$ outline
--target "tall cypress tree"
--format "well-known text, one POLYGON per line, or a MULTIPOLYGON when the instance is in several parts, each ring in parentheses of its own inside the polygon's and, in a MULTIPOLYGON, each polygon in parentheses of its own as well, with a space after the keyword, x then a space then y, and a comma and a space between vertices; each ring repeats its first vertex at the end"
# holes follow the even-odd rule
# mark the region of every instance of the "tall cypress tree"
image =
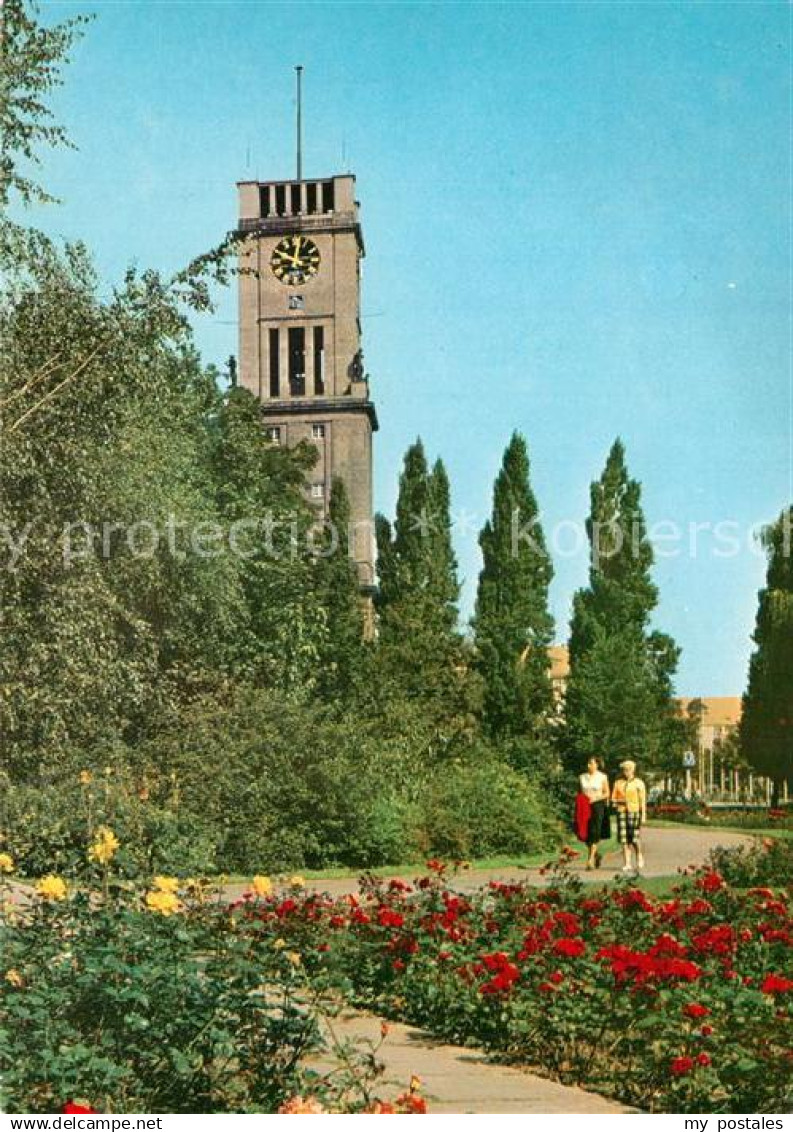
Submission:
POLYGON ((623 444, 618 439, 611 448, 602 477, 591 486, 591 510, 587 525, 590 547, 589 586, 575 594, 570 639, 570 673, 565 708, 567 751, 580 760, 595 753, 612 762, 629 757, 653 768, 676 768, 686 740, 686 724, 674 711, 672 682, 680 651, 669 636, 650 630, 649 623, 658 595, 650 573, 654 558, 642 510, 640 485, 628 475, 623 444))
POLYGON ((478 668, 484 680, 484 720, 487 731, 494 737, 537 735, 543 731, 553 703, 547 651, 553 636, 553 621, 548 608, 548 589, 554 572, 539 521, 538 505, 530 484, 530 465, 525 439, 516 431, 505 450, 502 465, 494 485, 492 514, 480 533, 479 542, 483 557, 473 621, 478 668))
POLYGON ((773 779, 774 797, 777 803, 780 788, 785 781, 793 786, 793 559, 791 555, 791 530, 793 526, 793 508, 789 508, 763 532, 763 540, 768 558, 766 585, 759 593, 756 623, 753 639, 756 647, 750 661, 747 690, 744 695, 740 736, 742 751, 756 771, 773 779))

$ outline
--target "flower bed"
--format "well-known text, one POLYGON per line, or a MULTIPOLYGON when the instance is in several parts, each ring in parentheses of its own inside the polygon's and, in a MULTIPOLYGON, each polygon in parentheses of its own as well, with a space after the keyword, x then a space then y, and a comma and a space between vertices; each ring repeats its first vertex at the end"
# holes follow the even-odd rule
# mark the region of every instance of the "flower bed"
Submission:
POLYGON ((471 895, 455 893, 442 865, 432 861, 430 874, 415 883, 365 881, 361 897, 338 899, 316 894, 248 895, 229 910, 236 929, 256 941, 262 955, 279 946, 294 949, 312 977, 330 978, 358 1005, 417 1024, 443 1038, 482 1047, 534 1067, 564 1083, 582 1085, 649 1111, 783 1112, 791 1074, 791 950, 793 930, 789 900, 781 891, 733 889, 712 869, 682 879, 671 899, 655 899, 627 882, 595 891, 562 872, 552 874, 545 890, 496 883, 471 895))
POLYGON ((793 805, 776 808, 760 807, 710 807, 699 799, 695 798, 686 802, 657 802, 647 807, 651 818, 697 825, 724 828, 785 830, 793 829, 793 805))
MULTIPOLYGON (((109 868, 119 844, 111 829, 101 828, 89 849, 81 877, 43 876, 22 904, 13 905, 9 888, 0 883, 0 1053, 3 1069, 1 1108, 12 1113, 393 1112, 415 1114, 426 1110, 415 1080, 407 1090, 387 1089, 378 1078, 377 1046, 338 1045, 324 1019, 339 1006, 337 993, 320 977, 309 978, 295 950, 281 945, 263 950, 249 934, 236 931, 224 905, 206 883, 158 875, 143 885, 117 879, 109 868), (309 1066, 319 1057, 332 1068, 321 1074, 309 1066)), ((0 852, 0 880, 14 872, 13 856, 0 852)), ((266 894, 272 886, 256 877, 258 892, 266 894)), ((297 877, 291 891, 297 906, 301 898, 297 877)))

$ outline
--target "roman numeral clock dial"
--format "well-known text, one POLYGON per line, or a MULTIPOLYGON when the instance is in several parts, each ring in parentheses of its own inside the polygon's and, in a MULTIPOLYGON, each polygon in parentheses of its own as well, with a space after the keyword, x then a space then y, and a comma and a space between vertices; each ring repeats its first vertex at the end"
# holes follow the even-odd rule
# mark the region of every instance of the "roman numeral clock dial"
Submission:
POLYGON ((272 253, 270 262, 273 273, 284 284, 293 286, 302 284, 317 274, 320 264, 320 253, 313 241, 302 235, 293 235, 284 238, 277 244, 272 253))

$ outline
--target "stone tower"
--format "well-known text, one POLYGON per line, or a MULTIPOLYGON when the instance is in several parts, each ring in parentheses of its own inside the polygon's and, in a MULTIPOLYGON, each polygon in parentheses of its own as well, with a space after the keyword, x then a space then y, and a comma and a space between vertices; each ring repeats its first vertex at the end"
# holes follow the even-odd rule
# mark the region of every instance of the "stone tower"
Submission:
POLYGON ((360 262, 365 252, 352 174, 328 179, 239 183, 239 232, 247 237, 240 253, 239 304, 239 381, 261 400, 264 429, 272 443, 294 445, 305 439, 317 447, 319 458, 310 476, 310 495, 321 515, 326 516, 332 479, 339 476, 348 490, 351 513, 351 548, 364 594, 371 593, 374 582, 374 549, 372 511, 372 434, 379 427, 362 362, 360 314, 360 262))

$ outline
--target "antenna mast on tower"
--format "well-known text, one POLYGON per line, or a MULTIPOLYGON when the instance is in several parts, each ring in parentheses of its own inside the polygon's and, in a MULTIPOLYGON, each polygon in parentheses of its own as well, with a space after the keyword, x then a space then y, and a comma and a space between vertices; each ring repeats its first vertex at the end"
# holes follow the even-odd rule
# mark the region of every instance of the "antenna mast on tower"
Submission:
POLYGON ((302 79, 303 65, 295 65, 297 90, 296 111, 296 139, 297 161, 297 181, 302 180, 302 79))

